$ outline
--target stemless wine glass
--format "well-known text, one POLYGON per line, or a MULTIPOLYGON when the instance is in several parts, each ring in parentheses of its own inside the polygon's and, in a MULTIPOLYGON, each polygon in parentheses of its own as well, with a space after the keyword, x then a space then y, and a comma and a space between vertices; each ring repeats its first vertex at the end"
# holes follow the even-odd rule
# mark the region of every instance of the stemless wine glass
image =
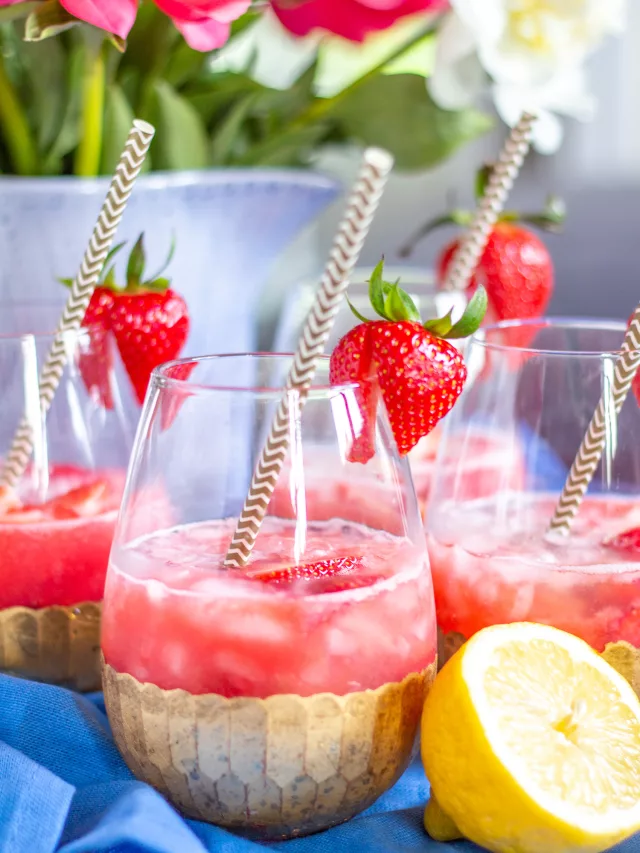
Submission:
POLYGON ((290 442, 287 458, 246 569, 224 569, 223 563, 259 455, 284 388, 292 356, 236 355, 206 357, 172 363, 154 371, 138 433, 108 572, 103 622, 104 686, 107 708, 118 747, 136 776, 154 785, 185 813, 265 840, 311 833, 348 819, 368 806, 397 780, 410 760, 425 694, 435 674, 436 629, 432 586, 422 526, 407 462, 399 458, 388 423, 381 415, 377 423, 375 456, 365 465, 347 462, 353 427, 360 418, 355 386, 328 386, 328 360, 323 359, 302 411, 295 391, 289 392, 290 442))
POLYGON ((581 636, 640 688, 640 536, 619 536, 640 526, 640 409, 632 393, 616 419, 611 391, 615 364, 626 329, 622 323, 560 319, 500 324, 480 330, 468 343, 467 358, 480 372, 456 406, 445 428, 428 516, 428 537, 441 641, 442 663, 472 634, 491 624, 527 621, 549 624, 581 636), (570 467, 601 397, 608 403, 606 442, 602 459, 569 536, 547 531, 570 467), (483 458, 485 437, 503 448, 504 457, 483 458))
POLYGON ((33 453, 29 465, 16 484, 4 481, 0 488, 0 647, 0 670, 81 690, 96 690, 100 685, 99 628, 101 602, 110 548, 135 426, 131 395, 111 337, 93 329, 64 333, 64 345, 67 361, 54 401, 46 418, 42 417, 39 396, 39 375, 55 336, 41 330, 54 327, 37 308, 23 315, 18 306, 0 306, 0 386, 4 411, 0 420, 0 472, 20 423, 26 418, 33 438, 33 453), (39 329, 38 334, 8 334, 6 330, 39 329))
MULTIPOLYGON (((410 294, 424 321, 447 314, 451 309, 454 319, 458 319, 464 311, 466 300, 464 293, 437 290, 433 275, 424 269, 403 266, 385 267, 385 279, 389 281, 399 280, 402 288, 410 294)), ((317 292, 317 281, 302 284, 285 305, 274 341, 275 351, 287 351, 295 347, 305 319, 317 292)), ((410 454, 411 467, 420 509, 423 514, 428 500, 441 430, 439 426, 427 436, 422 439, 410 454)), ((349 301, 361 315, 375 320, 368 293, 371 268, 359 268, 354 271, 349 288, 349 301)), ((345 301, 341 306, 325 349, 330 352, 344 335, 360 322, 345 301)), ((465 341, 453 342, 464 346, 465 341)))

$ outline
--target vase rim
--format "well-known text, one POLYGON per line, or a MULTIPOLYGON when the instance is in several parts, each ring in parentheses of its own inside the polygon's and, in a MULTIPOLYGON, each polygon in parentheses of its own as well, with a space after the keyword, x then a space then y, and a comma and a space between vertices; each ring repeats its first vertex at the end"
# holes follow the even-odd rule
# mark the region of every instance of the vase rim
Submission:
MULTIPOLYGON (((343 186, 339 180, 324 172, 299 168, 217 168, 198 170, 157 171, 141 175, 137 180, 137 184, 151 190, 160 190, 168 187, 197 187, 254 184, 260 186, 277 185, 287 187, 299 186, 337 194, 343 186)), ((41 176, 25 177, 14 175, 0 175, 0 191, 19 188, 21 192, 29 192, 36 194, 54 189, 63 189, 67 192, 81 194, 100 189, 105 192, 111 180, 110 176, 93 177, 89 178, 68 175, 62 176, 41 176)))

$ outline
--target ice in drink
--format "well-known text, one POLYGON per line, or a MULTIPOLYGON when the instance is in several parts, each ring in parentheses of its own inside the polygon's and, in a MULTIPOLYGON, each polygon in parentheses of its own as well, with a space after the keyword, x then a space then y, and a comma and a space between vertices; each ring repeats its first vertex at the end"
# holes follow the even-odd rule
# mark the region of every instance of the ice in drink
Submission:
POLYGON ((377 688, 389 682, 401 682, 409 672, 421 672, 435 660, 435 622, 430 575, 424 554, 407 540, 340 520, 308 523, 303 566, 295 565, 295 526, 286 519, 267 518, 248 566, 242 571, 223 570, 220 564, 234 529, 234 521, 209 522, 157 532, 126 547, 115 549, 107 586, 103 639, 104 659, 117 670, 167 690, 182 689, 195 694, 213 693, 227 697, 246 696, 263 698, 289 692, 303 697, 322 692, 341 694, 377 688))
POLYGON ((62 684, 82 690, 96 690, 100 684, 99 647, 100 606, 118 509, 124 485, 124 471, 92 471, 68 465, 58 465, 51 468, 46 501, 40 503, 23 483, 18 490, 0 489, 0 621, 0 670, 30 678, 62 684))
POLYGON ((155 785, 185 813, 267 840, 305 834, 345 821, 371 804, 400 777, 411 759, 425 695, 435 677, 436 631, 432 584, 424 543, 412 544, 408 539, 343 520, 307 521, 304 537, 295 521, 267 516, 246 569, 222 570, 222 562, 235 527, 235 520, 205 522, 162 530, 114 548, 106 586, 103 634, 105 700, 118 746, 135 774, 155 785))
POLYGON ((633 498, 590 497, 585 500, 574 523, 570 537, 545 535, 558 498, 553 494, 503 494, 487 499, 434 507, 430 517, 428 543, 432 569, 439 628, 448 655, 480 629, 493 624, 526 621, 544 623, 571 632, 611 658, 630 660, 640 648, 640 548, 616 546, 616 539, 621 533, 640 527, 640 502, 633 498))

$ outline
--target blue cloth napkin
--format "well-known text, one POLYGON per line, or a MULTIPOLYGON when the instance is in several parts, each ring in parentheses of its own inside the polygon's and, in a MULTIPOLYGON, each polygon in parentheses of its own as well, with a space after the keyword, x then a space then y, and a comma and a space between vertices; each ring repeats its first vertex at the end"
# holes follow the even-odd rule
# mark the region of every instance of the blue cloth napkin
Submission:
MULTIPOLYGON (((155 790, 135 780, 120 757, 112 738, 101 695, 84 697, 65 690, 0 675, 0 853, 207 853, 259 853, 265 846, 238 838, 219 828, 183 819, 155 790)), ((423 808, 428 796, 428 786, 420 765, 416 761, 398 783, 367 812, 344 825, 307 838, 268 845, 269 849, 297 853, 478 853, 478 847, 466 842, 442 844, 431 841, 422 830, 423 808)), ((640 853, 640 836, 617 848, 620 853, 640 853)))

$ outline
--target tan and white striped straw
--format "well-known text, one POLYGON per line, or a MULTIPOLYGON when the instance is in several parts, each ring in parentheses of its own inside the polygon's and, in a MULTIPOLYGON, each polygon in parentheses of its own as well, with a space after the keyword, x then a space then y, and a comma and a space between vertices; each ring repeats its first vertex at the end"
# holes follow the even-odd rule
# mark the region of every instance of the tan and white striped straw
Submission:
POLYGON ((491 233, 503 209, 524 161, 530 148, 533 126, 536 119, 533 114, 524 113, 518 123, 512 130, 495 165, 492 170, 490 178, 466 237, 462 240, 451 263, 443 288, 449 291, 464 291, 472 277, 484 252, 491 233))
POLYGON ((226 568, 239 568, 246 565, 256 540, 285 458, 289 443, 289 406, 293 397, 301 407, 313 379, 319 358, 322 354, 364 243, 393 165, 393 157, 382 149, 370 148, 365 151, 362 166, 337 235, 314 302, 306 319, 283 395, 253 474, 251 485, 229 549, 225 561, 226 568))
POLYGON ((614 371, 613 382, 603 393, 569 473, 548 531, 567 535, 602 456, 607 437, 611 430, 611 418, 617 418, 627 397, 635 376, 640 368, 640 305, 638 305, 623 341, 620 355, 617 360, 614 371))
MULTIPOLYGON (((77 330, 81 325, 127 203, 148 151, 155 132, 154 128, 146 122, 136 119, 130 132, 76 278, 56 331, 55 337, 40 374, 39 390, 41 418, 45 418, 50 407, 64 371, 67 358, 65 347, 66 332, 77 330)), ((23 474, 29 462, 33 448, 33 430, 28 420, 23 418, 16 432, 0 477, 0 484, 8 486, 15 486, 23 474)))

